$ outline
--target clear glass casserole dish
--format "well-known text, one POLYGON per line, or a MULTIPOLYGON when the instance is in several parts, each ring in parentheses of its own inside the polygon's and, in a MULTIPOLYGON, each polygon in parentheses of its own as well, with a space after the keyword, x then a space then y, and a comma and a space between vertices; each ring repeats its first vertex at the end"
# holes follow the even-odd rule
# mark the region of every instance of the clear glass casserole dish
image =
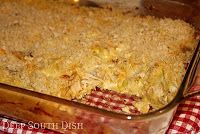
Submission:
MULTIPOLYGON (((4 116, 9 116, 26 123, 30 122, 30 121, 38 123, 47 123, 45 126, 46 128, 65 133, 69 131, 80 133, 127 133, 164 133, 167 129, 172 119, 177 107, 178 103, 184 99, 191 96, 199 94, 199 91, 196 91, 188 93, 187 89, 189 89, 192 85, 193 78, 194 78, 198 63, 200 54, 199 53, 199 43, 196 48, 189 66, 185 75, 182 83, 175 98, 166 106, 160 109, 150 113, 142 115, 128 115, 112 112, 97 108, 71 101, 39 93, 32 91, 11 86, 4 84, 0 84, 0 105, 0 113, 4 116), (69 123, 76 123, 75 126, 69 126, 69 123)), ((124 2, 116 1, 87 1, 83 0, 81 1, 68 1, 83 6, 93 6, 95 7, 104 6, 108 7, 113 5, 124 9, 125 7, 127 11, 134 11, 135 14, 143 14, 141 15, 151 14, 163 17, 163 16, 175 18, 181 18, 189 21, 193 24, 198 27, 199 25, 199 16, 197 11, 199 7, 196 5, 194 6, 186 3, 175 1, 159 1, 155 0, 149 1, 122 1, 124 2), (174 6, 178 9, 173 10, 174 6)))

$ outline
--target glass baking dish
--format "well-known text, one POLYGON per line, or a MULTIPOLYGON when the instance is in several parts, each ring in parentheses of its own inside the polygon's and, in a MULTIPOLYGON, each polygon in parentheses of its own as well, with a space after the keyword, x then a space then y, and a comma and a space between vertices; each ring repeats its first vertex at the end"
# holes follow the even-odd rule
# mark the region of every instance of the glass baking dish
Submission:
MULTIPOLYGON (((35 124, 45 128, 64 133, 74 132, 84 134, 94 133, 117 134, 121 134, 138 133, 142 134, 153 133, 165 133, 171 121, 179 103, 186 98, 200 94, 198 90, 190 92, 186 90, 191 88, 197 70, 200 57, 199 46, 200 48, 200 43, 198 43, 186 73, 175 98, 166 106, 158 110, 142 115, 130 115, 117 113, 82 104, 78 102, 70 101, 60 98, 12 86, 0 83, 0 114, 3 116, 15 118, 17 120, 31 125, 35 124)), ((102 0, 89 0, 91 1, 83 0, 78 1, 76 0, 72 1, 68 0, 67 2, 80 5, 79 6, 107 7, 114 6, 135 14, 146 15, 154 15, 160 17, 167 17, 184 19, 186 21, 192 24, 197 28, 199 27, 200 14, 197 11, 199 7, 198 4, 192 3, 182 0, 177 1, 171 0, 126 0, 120 1, 114 0, 110 1, 102 0)))

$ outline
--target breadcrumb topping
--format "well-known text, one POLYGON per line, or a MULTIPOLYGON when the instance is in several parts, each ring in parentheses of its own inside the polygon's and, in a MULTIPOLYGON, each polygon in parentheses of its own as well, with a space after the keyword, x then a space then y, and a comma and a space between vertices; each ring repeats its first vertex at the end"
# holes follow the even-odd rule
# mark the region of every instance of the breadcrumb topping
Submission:
POLYGON ((157 109, 162 107, 171 101, 175 95, 181 83, 183 77, 185 73, 184 64, 189 62, 197 41, 195 40, 193 27, 181 20, 174 20, 166 18, 160 19, 148 16, 143 17, 126 14, 116 10, 111 10, 100 8, 79 7, 62 2, 50 0, 46 1, 32 0, 21 1, 13 0, 3 0, 0 5, 0 82, 6 83, 24 88, 67 99, 81 99, 84 95, 88 94, 96 87, 106 89, 137 96, 141 98, 141 102, 133 104, 136 107, 143 113, 148 112, 150 107, 157 109))

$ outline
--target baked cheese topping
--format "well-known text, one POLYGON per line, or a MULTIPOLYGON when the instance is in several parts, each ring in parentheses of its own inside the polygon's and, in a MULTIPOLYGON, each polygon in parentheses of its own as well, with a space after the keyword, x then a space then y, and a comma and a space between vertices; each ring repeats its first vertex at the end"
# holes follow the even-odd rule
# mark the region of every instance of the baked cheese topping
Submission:
POLYGON ((188 24, 180 20, 164 19, 160 19, 148 16, 144 17, 134 16, 130 13, 125 14, 120 11, 115 10, 78 7, 61 2, 32 0, 11 1, 3 0, 0 5, 0 82, 6 83, 39 92, 56 96, 70 100, 75 99, 80 99, 96 87, 115 91, 131 95, 138 96, 142 100, 133 104, 140 112, 145 113, 149 111, 150 107, 157 109, 162 107, 170 102, 176 94, 185 73, 184 64, 190 61, 191 56, 197 42, 194 37, 194 29, 188 24))

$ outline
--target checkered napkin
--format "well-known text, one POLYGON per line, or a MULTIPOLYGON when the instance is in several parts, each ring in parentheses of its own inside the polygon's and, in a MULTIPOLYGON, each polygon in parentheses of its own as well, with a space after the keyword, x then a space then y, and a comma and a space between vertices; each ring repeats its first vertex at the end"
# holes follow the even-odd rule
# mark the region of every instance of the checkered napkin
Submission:
MULTIPOLYGON (((200 94, 199 96, 193 97, 190 98, 180 104, 179 105, 177 109, 176 113, 170 126, 167 132, 167 134, 175 134, 179 133, 190 134, 200 134, 200 94)), ((190 90, 191 92, 196 90, 200 90, 200 75, 195 77, 194 85, 190 90)), ((200 72, 197 73, 200 74, 200 72)))
MULTIPOLYGON (((200 134, 200 96, 196 96, 188 99, 180 104, 175 115, 173 120, 167 132, 165 133, 170 134, 195 134, 199 133, 200 134)), ((139 114, 139 110, 138 112, 137 109, 132 106, 133 102, 138 100, 139 98, 132 96, 131 96, 124 94, 120 94, 114 91, 102 90, 97 88, 97 89, 93 91, 90 95, 88 95, 83 99, 83 103, 87 104, 88 105, 108 110, 111 110, 120 113, 126 113, 139 114)), ((24 123, 24 127, 17 127, 17 122, 6 118, 0 117, 0 134, 5 132, 15 134, 44 134, 49 133, 47 134, 52 134, 56 133, 49 130, 41 129, 33 128, 35 129, 30 129, 30 127, 25 124, 24 123)), ((191 89, 192 91, 196 90, 200 90, 200 77, 196 77, 196 84, 191 89)), ((86 116, 89 116, 86 114, 85 112, 86 116)))

